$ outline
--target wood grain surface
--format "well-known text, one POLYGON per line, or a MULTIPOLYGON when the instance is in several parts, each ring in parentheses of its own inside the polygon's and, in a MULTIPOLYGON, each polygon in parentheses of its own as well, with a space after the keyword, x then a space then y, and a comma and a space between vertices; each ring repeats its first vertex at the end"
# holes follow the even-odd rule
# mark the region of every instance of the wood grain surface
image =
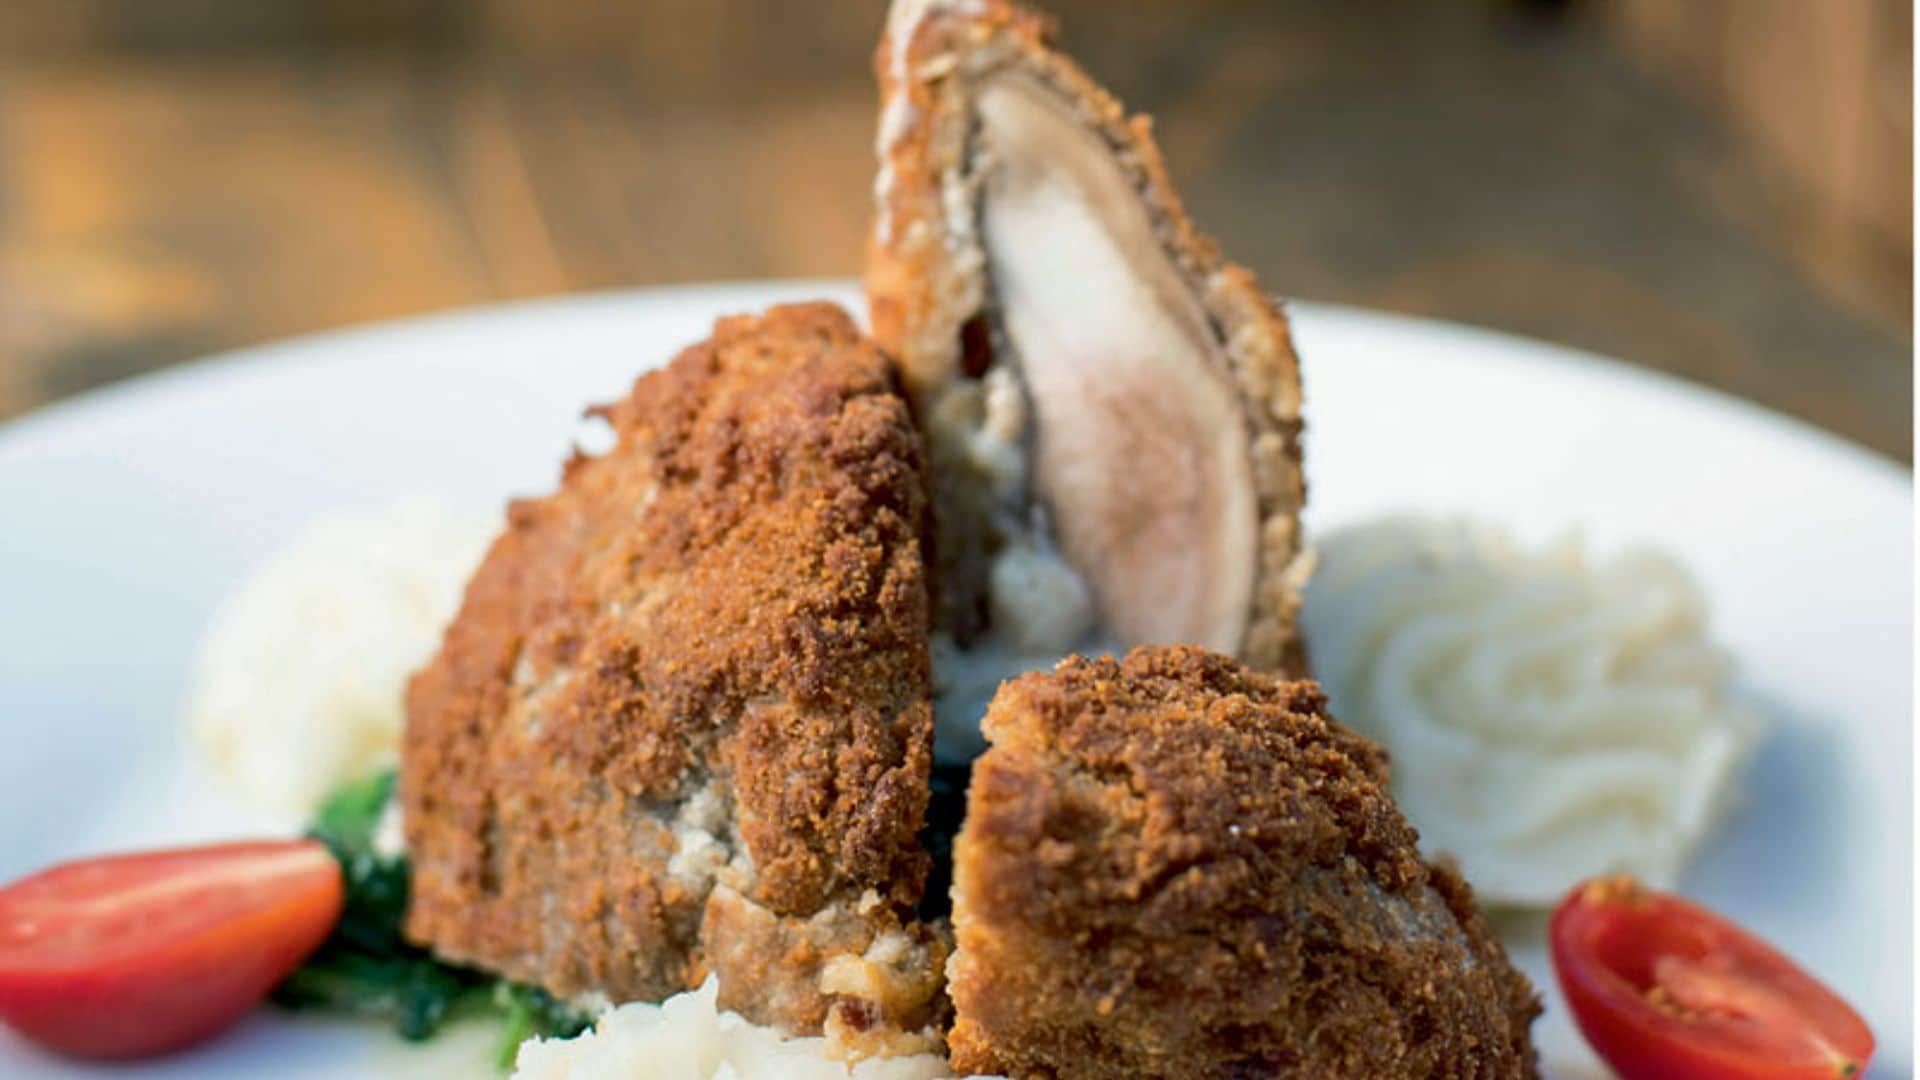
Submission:
MULTIPOLYGON (((19 0, 0 14, 0 416, 229 347, 389 317, 522 297, 665 282, 855 273, 869 209, 874 111, 867 61, 881 14, 878 2, 647 4, 608 0, 289 4, 19 0)), ((1134 107, 1154 112, 1166 154, 1198 220, 1280 293, 1449 318, 1569 343, 1684 376, 1803 417, 1885 453, 1911 460, 1912 322, 1912 258, 1856 170, 1840 190, 1882 240, 1809 241, 1802 195, 1720 104, 1650 70, 1632 24, 1501 4, 1093 4, 1058 4, 1072 49, 1134 107)), ((1904 119, 1905 184, 1911 189, 1911 111, 1904 119)))

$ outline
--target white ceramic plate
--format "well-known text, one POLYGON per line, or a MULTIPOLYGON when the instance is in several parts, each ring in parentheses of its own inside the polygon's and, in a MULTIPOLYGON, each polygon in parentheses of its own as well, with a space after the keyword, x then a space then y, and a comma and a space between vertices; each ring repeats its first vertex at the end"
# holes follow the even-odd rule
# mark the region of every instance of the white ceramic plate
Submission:
MULTIPOLYGON (((1907 471, 1814 430, 1724 397, 1567 350, 1459 327, 1303 304, 1296 310, 1308 397, 1311 527, 1320 530, 1393 509, 1465 510, 1507 521, 1535 538, 1578 524, 1601 544, 1649 539, 1685 557, 1708 588, 1718 628, 1775 731, 1752 770, 1745 807, 1685 880, 1687 891, 1774 940, 1862 1009, 1880 1039, 1875 1077, 1912 1074, 1912 489, 1907 471)), ((824 294, 857 305, 851 286, 818 282, 677 289, 505 307, 358 330, 237 353, 54 406, 0 431, 0 879, 12 878, 53 860, 131 846, 245 834, 269 827, 214 790, 179 738, 179 713, 196 641, 222 593, 315 513, 423 495, 477 507, 550 487, 584 404, 618 395, 637 373, 705 334, 714 315, 824 294)), ((155 1076, 308 1076, 444 1068, 397 1052, 381 1030, 260 1013, 215 1045, 149 1067, 155 1076)), ((1561 1007, 1537 939, 1517 930, 1516 954, 1548 998, 1538 1040, 1555 1076, 1600 1076, 1561 1007)), ((86 1071, 40 1055, 0 1030, 0 1075, 38 1077, 86 1071)))

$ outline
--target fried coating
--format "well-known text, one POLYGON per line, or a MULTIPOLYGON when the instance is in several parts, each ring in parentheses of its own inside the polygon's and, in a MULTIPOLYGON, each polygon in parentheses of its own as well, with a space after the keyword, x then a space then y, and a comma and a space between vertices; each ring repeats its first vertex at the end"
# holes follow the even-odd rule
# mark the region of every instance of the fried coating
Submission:
POLYGON ((1528 1029, 1539 1005, 1475 908, 1469 887, 1451 870, 1422 863, 1414 834, 1387 796, 1385 752, 1327 718, 1317 685, 1273 680, 1199 648, 1137 648, 1123 660, 1075 658, 1004 684, 984 721, 992 747, 975 765, 966 821, 955 848, 956 951, 948 969, 957 1019, 948 1039, 955 1069, 1023 1077, 1532 1077, 1536 1070, 1528 1029))
POLYGON ((637 382, 625 399, 599 410, 619 440, 604 456, 573 456, 554 495, 514 503, 437 655, 410 684, 400 788, 413 875, 407 934, 447 960, 479 966, 569 997, 594 990, 616 1001, 660 998, 720 975, 724 1007, 795 1032, 915 1029, 932 1021, 945 945, 911 921, 929 863, 915 839, 927 805, 931 747, 927 595, 921 547, 926 518, 920 444, 888 363, 836 306, 813 303, 719 321, 713 336, 637 382))

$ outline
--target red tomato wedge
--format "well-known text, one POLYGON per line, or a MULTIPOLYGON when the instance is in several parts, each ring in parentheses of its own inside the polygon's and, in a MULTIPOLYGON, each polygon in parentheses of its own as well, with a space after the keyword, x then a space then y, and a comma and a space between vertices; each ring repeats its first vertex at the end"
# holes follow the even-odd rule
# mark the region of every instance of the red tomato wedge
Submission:
POLYGON ((1554 912, 1548 935, 1557 978, 1576 1021, 1593 1047, 1625 1080, 1686 1077, 1695 1080, 1831 1080, 1859 1076, 1876 1045, 1869 1028, 1845 1002, 1771 946, 1710 911, 1678 897, 1653 891, 1626 877, 1590 880, 1575 888, 1554 912))
POLYGON ((100 1058, 129 1058, 175 1050, 220 1032, 247 1012, 326 938, 340 915, 344 892, 340 867, 324 846, 310 840, 238 843, 106 857, 60 865, 0 889, 0 1019, 30 1039, 67 1054, 100 1058))

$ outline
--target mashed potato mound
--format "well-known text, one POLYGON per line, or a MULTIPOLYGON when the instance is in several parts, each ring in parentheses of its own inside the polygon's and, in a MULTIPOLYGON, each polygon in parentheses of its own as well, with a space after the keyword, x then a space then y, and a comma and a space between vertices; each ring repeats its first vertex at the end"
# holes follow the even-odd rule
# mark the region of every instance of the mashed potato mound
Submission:
POLYGON ((1352 528, 1323 538, 1319 571, 1307 591, 1304 615, 1312 661, 1339 719, 1383 743, 1393 756, 1393 793, 1431 854, 1452 854, 1484 903, 1508 906, 1550 906, 1580 879, 1599 873, 1630 872, 1657 886, 1670 886, 1717 819, 1759 734, 1755 719, 1725 699, 1729 660, 1707 637, 1704 598, 1686 570, 1665 555, 1640 549, 1592 560, 1574 538, 1526 551, 1501 529, 1475 522, 1396 518, 1352 528))
POLYGON ((402 695, 410 673, 430 658, 498 524, 492 517, 456 514, 428 502, 415 502, 318 518, 246 578, 217 611, 204 642, 188 709, 188 724, 201 752, 230 787, 265 812, 302 819, 337 785, 396 759, 403 718, 402 695))
POLYGON ((816 1080, 933 1080, 952 1076, 945 1059, 933 1053, 867 1059, 851 1065, 832 1056, 828 1038, 790 1038, 771 1028, 753 1025, 735 1013, 718 1010, 718 982, 710 977, 700 989, 675 995, 661 1004, 631 1003, 603 1012, 594 1029, 573 1039, 531 1039, 521 1045, 514 1076, 523 1080, 816 1080))

